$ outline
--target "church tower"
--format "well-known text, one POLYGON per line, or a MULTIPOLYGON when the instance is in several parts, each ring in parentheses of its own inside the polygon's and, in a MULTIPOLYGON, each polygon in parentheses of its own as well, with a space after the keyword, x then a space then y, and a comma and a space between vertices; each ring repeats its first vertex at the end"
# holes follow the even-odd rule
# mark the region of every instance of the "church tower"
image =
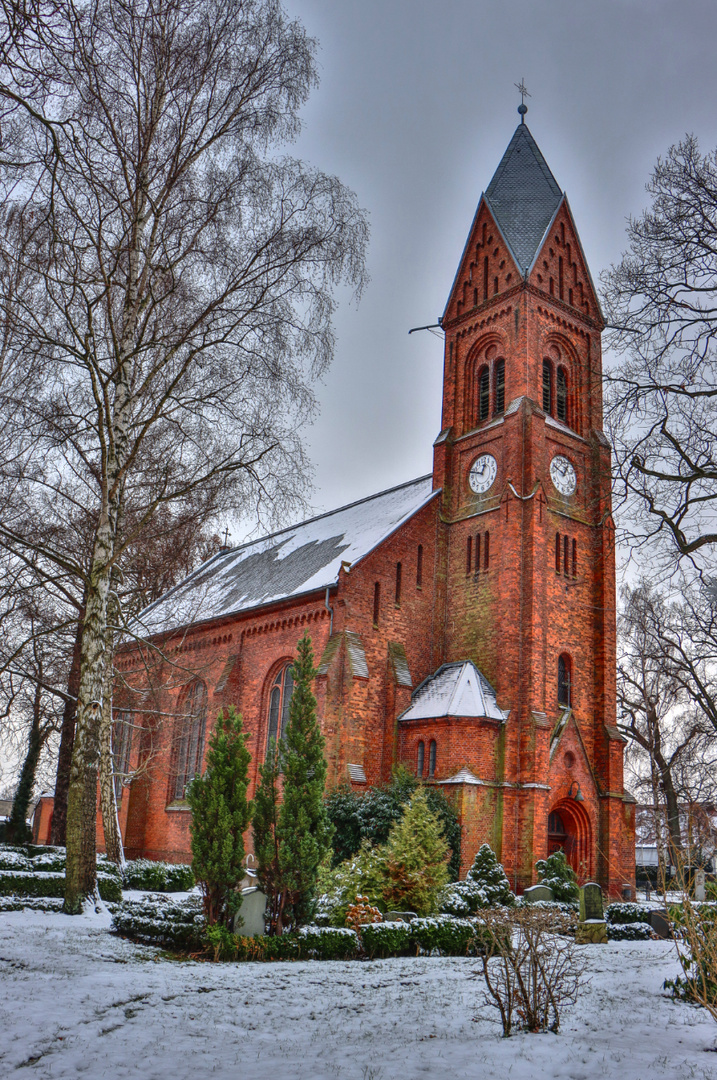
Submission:
POLYGON ((561 846, 583 879, 597 879, 614 894, 634 876, 630 853, 634 801, 622 791, 623 741, 615 725, 615 564, 611 498, 610 448, 602 429, 601 310, 570 208, 525 122, 526 106, 520 106, 521 120, 477 209, 442 319, 445 336, 442 429, 434 448, 434 488, 441 489, 442 552, 438 563, 442 602, 436 605, 434 632, 438 662, 470 661, 493 688, 501 719, 486 717, 475 729, 473 746, 461 736, 454 778, 469 850, 490 838, 515 884, 524 887, 534 881, 534 862, 561 846))

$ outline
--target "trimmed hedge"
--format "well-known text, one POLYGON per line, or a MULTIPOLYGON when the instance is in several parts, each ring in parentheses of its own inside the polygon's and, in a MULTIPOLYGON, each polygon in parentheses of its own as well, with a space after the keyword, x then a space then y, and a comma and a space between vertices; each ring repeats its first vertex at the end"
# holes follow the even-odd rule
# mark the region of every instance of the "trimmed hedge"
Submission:
POLYGON ((145 897, 140 901, 124 901, 119 905, 112 918, 112 929, 118 934, 146 944, 170 947, 186 951, 201 951, 206 945, 204 916, 199 898, 192 898, 178 902, 162 897, 145 897))
POLYGON ((653 930, 649 923, 636 921, 628 923, 607 923, 607 935, 609 940, 618 941, 626 941, 649 940, 653 935, 653 930))
POLYGON ((190 891, 194 886, 195 882, 191 866, 186 864, 175 864, 144 859, 138 859, 126 863, 122 871, 123 884, 126 889, 155 891, 164 893, 190 891))
MULTIPOLYGON (((65 872, 26 872, 15 870, 0 870, 0 896, 37 897, 47 897, 64 898, 65 890, 65 872)), ((99 894, 103 901, 117 902, 122 900, 121 882, 118 878, 100 871, 97 876, 99 894)))
POLYGON ((616 925, 624 925, 650 922, 650 909, 634 903, 628 903, 616 902, 608 905, 605 909, 605 918, 607 922, 616 925))
POLYGON ((361 934, 363 950, 370 959, 378 959, 408 955, 415 950, 412 947, 411 924, 402 922, 385 922, 374 924, 369 924, 361 927, 361 934))
POLYGON ((0 896, 0 913, 24 910, 25 909, 57 913, 62 911, 64 900, 60 898, 44 897, 37 898, 29 897, 19 897, 15 895, 8 896, 0 896))

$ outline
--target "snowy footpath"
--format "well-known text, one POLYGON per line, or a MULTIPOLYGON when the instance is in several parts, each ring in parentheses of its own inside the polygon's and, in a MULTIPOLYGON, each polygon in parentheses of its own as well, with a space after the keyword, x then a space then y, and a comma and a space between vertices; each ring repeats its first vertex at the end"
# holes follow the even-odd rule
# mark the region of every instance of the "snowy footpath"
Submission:
POLYGON ((110 934, 103 916, 68 917, 37 912, 0 913, 0 1077, 99 1077, 169 1080, 203 1077, 246 1077, 255 1080, 366 1080, 507 1077, 517 1080, 659 1080, 717 1080, 717 1026, 703 1011, 669 1000, 662 989, 663 979, 678 972, 671 944, 664 942, 627 942, 585 947, 592 975, 577 1004, 565 1011, 560 1035, 517 1035, 504 1040, 495 1013, 486 1010, 474 1021, 484 991, 475 960, 448 958, 397 959, 371 962, 316 962, 232 965, 173 961, 110 934))

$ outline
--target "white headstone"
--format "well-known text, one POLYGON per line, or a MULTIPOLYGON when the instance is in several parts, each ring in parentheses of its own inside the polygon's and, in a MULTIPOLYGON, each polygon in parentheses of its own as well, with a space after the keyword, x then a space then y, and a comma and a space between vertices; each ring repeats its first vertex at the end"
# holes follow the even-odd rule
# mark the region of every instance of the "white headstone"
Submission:
POLYGON ((705 901, 706 897, 705 878, 705 871, 701 869, 695 872, 694 880, 695 894, 695 900, 700 902, 705 901))

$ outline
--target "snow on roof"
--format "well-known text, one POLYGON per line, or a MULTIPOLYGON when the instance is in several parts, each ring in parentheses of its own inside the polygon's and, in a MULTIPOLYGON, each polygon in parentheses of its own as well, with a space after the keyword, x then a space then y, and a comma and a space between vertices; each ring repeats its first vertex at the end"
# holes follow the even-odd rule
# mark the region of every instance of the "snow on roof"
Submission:
POLYGON ((412 704, 398 718, 401 722, 450 716, 491 718, 501 721, 507 720, 508 712, 500 709, 497 704, 495 692, 487 680, 471 661, 443 664, 434 675, 430 676, 419 685, 412 695, 412 704))
POLYGON ((396 487, 227 551, 220 552, 139 615, 134 633, 151 635, 255 608, 325 588, 336 583, 342 563, 355 564, 436 496, 430 475, 396 487))

